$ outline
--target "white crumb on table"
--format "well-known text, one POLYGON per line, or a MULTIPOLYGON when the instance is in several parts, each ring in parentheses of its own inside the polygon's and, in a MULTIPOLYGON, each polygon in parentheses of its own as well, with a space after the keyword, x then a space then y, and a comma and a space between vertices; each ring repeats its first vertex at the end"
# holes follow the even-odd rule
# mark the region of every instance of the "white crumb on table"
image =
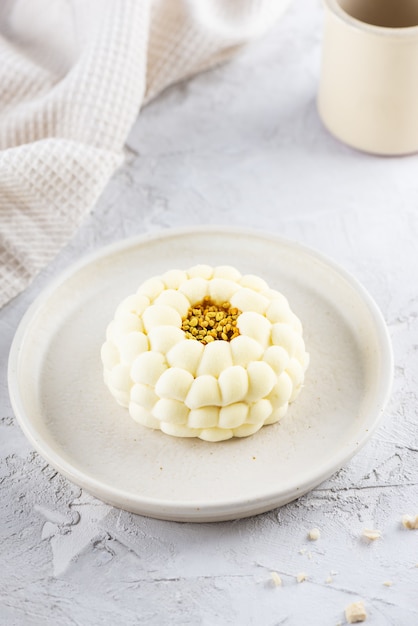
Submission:
POLYGON ((367 615, 363 601, 358 601, 347 606, 345 610, 345 616, 348 623, 354 623, 363 622, 367 619, 367 615))
POLYGON ((412 516, 407 514, 402 516, 402 525, 409 530, 418 529, 418 515, 412 516))
POLYGON ((282 580, 278 573, 276 571, 272 571, 271 574, 271 578, 273 585, 277 587, 282 586, 282 580))
POLYGON ((364 537, 370 540, 370 541, 374 541, 381 538, 382 534, 380 530, 374 529, 369 529, 367 528, 363 530, 362 535, 364 537))
POLYGON ((312 528, 308 533, 308 537, 311 541, 315 541, 319 539, 320 537, 320 530, 317 528, 312 528))

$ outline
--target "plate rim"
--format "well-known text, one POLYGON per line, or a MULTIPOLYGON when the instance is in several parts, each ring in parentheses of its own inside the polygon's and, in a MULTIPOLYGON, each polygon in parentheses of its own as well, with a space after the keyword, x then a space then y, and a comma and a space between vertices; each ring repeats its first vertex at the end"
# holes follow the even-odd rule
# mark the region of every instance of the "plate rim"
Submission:
POLYGON ((7 378, 10 401, 17 421, 25 436, 40 455, 69 480, 100 499, 122 509, 161 519, 186 521, 214 521, 248 516, 278 507, 306 493, 331 476, 348 462, 369 440, 379 425, 391 394, 394 366, 393 350, 389 332, 383 314, 372 296, 354 275, 325 254, 306 244, 259 229, 241 228, 219 225, 202 225, 160 230, 119 239, 84 255, 55 276, 31 303, 18 324, 9 352, 7 378), (32 321, 47 303, 57 288, 82 269, 113 254, 154 241, 203 233, 213 236, 217 234, 236 235, 266 239, 283 247, 310 255, 330 268, 353 288, 366 306, 372 320, 382 358, 379 385, 373 401, 373 417, 367 429, 356 438, 356 446, 350 446, 346 452, 338 456, 338 463, 333 459, 319 466, 314 478, 306 481, 299 488, 292 484, 284 490, 269 490, 250 498, 241 496, 228 500, 205 501, 169 500, 138 495, 113 487, 76 467, 61 456, 59 452, 40 436, 23 405, 20 395, 18 380, 18 369, 21 350, 32 321), (252 511, 241 513, 245 508, 252 511))

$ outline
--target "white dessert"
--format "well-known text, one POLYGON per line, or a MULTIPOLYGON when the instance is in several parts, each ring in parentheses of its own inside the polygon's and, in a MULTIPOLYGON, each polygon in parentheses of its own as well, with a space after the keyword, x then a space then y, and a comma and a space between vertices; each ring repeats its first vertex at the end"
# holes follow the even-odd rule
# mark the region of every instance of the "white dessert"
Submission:
POLYGON ((118 307, 107 329, 106 340, 101 351, 105 382, 117 402, 128 409, 132 418, 144 426, 162 431, 173 436, 194 437, 213 442, 252 435, 263 426, 279 421, 301 390, 309 360, 303 340, 301 322, 291 310, 285 297, 269 287, 265 281, 255 275, 241 275, 234 267, 198 265, 185 271, 172 270, 144 282, 135 294, 128 296, 118 307))

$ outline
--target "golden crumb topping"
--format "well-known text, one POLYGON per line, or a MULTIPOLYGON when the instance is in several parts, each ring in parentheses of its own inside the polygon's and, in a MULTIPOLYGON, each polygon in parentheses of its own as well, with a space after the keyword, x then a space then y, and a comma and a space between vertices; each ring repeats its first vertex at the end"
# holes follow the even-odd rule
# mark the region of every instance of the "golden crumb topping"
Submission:
POLYGON ((210 297, 206 297, 200 302, 195 304, 189 309, 187 314, 182 320, 182 329, 188 339, 195 339, 199 341, 204 345, 215 340, 219 340, 230 341, 240 334, 236 324, 238 318, 241 313, 236 307, 232 307, 229 302, 218 304, 212 301, 210 297))

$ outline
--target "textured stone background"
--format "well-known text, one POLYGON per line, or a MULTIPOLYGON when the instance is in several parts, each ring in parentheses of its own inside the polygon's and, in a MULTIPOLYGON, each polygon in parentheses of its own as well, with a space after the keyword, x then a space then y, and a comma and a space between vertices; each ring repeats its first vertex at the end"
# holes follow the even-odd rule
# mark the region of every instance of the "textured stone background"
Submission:
POLYGON ((315 98, 319 67, 322 13, 319 0, 299 0, 271 32, 228 64, 171 89, 143 110, 128 140, 125 166, 114 176, 93 213, 67 247, 26 292, 0 312, 1 397, 0 446, 0 623, 10 625, 170 624, 214 626, 228 624, 333 626, 344 621, 344 606, 362 597, 370 613, 367 622, 376 626, 418 624, 418 531, 403 530, 400 519, 403 513, 418 513, 418 434, 417 423, 418 333, 417 243, 418 233, 418 157, 379 158, 355 152, 337 142, 323 130, 316 111, 315 98), (363 450, 346 467, 305 497, 280 509, 242 521, 197 525, 162 522, 122 512, 100 502, 65 480, 33 452, 16 423, 9 403, 6 382, 7 353, 18 322, 29 304, 52 277, 87 252, 124 236, 201 223, 237 225, 265 229, 307 244, 332 257, 359 278, 381 307, 393 340, 396 365, 393 395, 380 428, 363 450), (383 538, 369 543, 360 537, 364 527, 380 528, 383 538), (321 529, 321 540, 309 543, 306 532, 315 525, 321 529), (280 572, 284 586, 275 589, 270 580, 270 570, 280 572), (310 578, 298 585, 294 576, 303 570, 310 578))

